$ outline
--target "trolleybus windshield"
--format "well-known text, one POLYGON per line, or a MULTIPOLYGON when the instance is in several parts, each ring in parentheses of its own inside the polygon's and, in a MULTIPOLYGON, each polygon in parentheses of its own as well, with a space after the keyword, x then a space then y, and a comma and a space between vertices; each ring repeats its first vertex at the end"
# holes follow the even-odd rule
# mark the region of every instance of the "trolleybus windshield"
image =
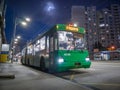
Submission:
POLYGON ((58 31, 58 37, 59 45, 58 43, 59 49, 60 50, 81 50, 85 49, 85 45, 86 47, 85 43, 85 39, 83 34, 70 32, 64 31, 58 31))

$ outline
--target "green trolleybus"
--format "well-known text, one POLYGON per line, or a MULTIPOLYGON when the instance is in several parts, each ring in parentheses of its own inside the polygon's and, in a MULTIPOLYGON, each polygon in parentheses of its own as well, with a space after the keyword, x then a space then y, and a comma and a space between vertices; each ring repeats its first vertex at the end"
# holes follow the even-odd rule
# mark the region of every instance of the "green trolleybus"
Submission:
POLYGON ((80 27, 77 27, 69 25, 61 24, 57 24, 49 30, 44 33, 40 35, 32 41, 28 43, 26 47, 22 49, 22 56, 21 60, 22 64, 38 67, 42 68, 40 69, 42 70, 46 70, 46 69, 51 72, 60 72, 65 71, 70 69, 79 68, 89 68, 91 64, 91 62, 89 58, 88 50, 86 48, 85 33, 85 29, 80 27))

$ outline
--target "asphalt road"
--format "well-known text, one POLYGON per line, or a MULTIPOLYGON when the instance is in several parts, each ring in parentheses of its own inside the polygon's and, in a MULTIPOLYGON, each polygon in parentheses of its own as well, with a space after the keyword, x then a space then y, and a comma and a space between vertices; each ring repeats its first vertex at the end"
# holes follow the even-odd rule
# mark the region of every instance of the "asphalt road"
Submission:
POLYGON ((120 90, 120 61, 92 61, 92 65, 91 68, 87 69, 77 69, 71 70, 67 72, 52 74, 46 73, 34 68, 25 66, 18 64, 1 64, 0 62, 0 74, 3 73, 10 73, 15 75, 15 78, 11 79, 8 78, 0 79, 0 90, 28 90, 26 89, 33 90, 40 90, 38 89, 45 90, 83 90, 120 90))
POLYGON ((120 61, 92 61, 92 65, 91 68, 87 69, 75 69, 68 72, 54 74, 57 76, 71 81, 76 83, 80 85, 82 85, 86 87, 91 88, 93 90, 120 90, 120 61))

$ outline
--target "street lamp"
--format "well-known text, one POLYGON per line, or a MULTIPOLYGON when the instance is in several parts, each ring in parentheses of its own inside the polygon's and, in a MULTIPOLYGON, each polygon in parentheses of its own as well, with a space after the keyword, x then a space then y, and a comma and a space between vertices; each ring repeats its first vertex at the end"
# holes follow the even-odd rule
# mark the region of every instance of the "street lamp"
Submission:
POLYGON ((24 21, 23 21, 21 23, 23 26, 27 26, 27 23, 24 21))
MULTIPOLYGON (((29 22, 30 22, 30 18, 15 18, 14 28, 13 35, 13 39, 11 41, 11 48, 12 52, 11 59, 11 64, 13 61, 15 51, 15 47, 14 49, 13 47, 15 43, 14 41, 16 36, 16 28, 19 23, 20 23, 24 26, 26 26, 28 21, 29 22)), ((21 36, 17 37, 20 38, 20 37, 21 36)), ((16 38, 16 40, 17 40, 17 39, 16 38)), ((17 43, 17 42, 16 41, 16 43, 17 43)))
POLYGON ((29 22, 30 22, 30 18, 24 18, 26 19, 20 18, 15 18, 15 21, 13 34, 13 39, 15 39, 16 31, 16 26, 20 23, 24 26, 26 26, 28 21, 29 22))
POLYGON ((20 37, 22 36, 17 36, 18 39, 22 38, 20 37))
POLYGON ((29 19, 28 17, 24 19, 28 22, 32 21, 30 19, 30 18, 29 19))

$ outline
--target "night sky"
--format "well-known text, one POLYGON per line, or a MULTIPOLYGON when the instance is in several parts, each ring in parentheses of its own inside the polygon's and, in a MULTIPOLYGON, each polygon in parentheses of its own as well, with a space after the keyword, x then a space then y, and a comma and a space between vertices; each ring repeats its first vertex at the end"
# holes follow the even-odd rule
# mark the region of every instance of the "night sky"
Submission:
POLYGON ((17 31, 16 35, 21 35, 22 39, 21 38, 21 42, 25 42, 34 38, 40 33, 48 29, 55 24, 60 23, 69 23, 71 18, 71 9, 72 5, 76 5, 89 6, 96 6, 98 10, 102 9, 103 8, 108 7, 112 4, 116 4, 116 3, 120 5, 120 4, 119 0, 7 0, 6 3, 7 3, 6 16, 6 28, 5 30, 7 41, 9 44, 13 35, 14 21, 16 16, 17 17, 30 17, 32 19, 28 26, 24 27, 19 24, 17 27, 16 31, 17 31))

